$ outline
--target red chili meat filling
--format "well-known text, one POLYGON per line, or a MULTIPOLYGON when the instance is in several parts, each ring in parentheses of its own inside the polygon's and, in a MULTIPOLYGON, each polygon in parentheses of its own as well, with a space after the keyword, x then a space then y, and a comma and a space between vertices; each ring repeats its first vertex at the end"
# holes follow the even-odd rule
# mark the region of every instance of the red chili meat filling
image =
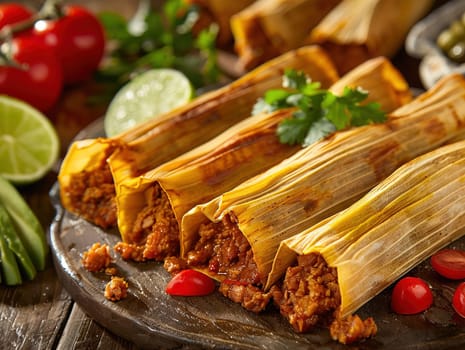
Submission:
POLYGON ((342 343, 349 343, 367 338, 376 334, 377 328, 372 318, 363 321, 356 315, 343 318, 339 316, 339 309, 341 298, 337 278, 337 272, 335 268, 329 267, 323 258, 318 254, 298 256, 297 266, 288 268, 282 286, 281 293, 275 293, 275 303, 279 306, 281 314, 288 319, 293 328, 299 332, 307 332, 317 325, 329 326, 332 338, 342 343))
POLYGON ((122 259, 139 261, 148 260, 154 260, 161 261, 170 256, 175 256, 179 254, 179 228, 168 198, 163 190, 157 184, 152 187, 152 194, 147 206, 141 211, 137 217, 128 241, 133 243, 120 242, 115 246, 115 250, 124 258, 122 259))
POLYGON ((91 272, 98 272, 108 268, 112 260, 111 258, 110 251, 108 245, 95 242, 89 249, 83 253, 81 261, 84 268, 91 272))
POLYGON ((66 209, 103 228, 115 227, 116 223, 116 210, 115 189, 112 175, 107 165, 102 165, 100 168, 92 171, 84 171, 74 174, 69 187, 65 189, 65 195, 70 197, 71 208, 66 209))
POLYGON ((126 298, 128 294, 128 283, 122 277, 112 276, 111 281, 106 284, 105 289, 104 295, 108 300, 113 301, 118 301, 126 298))
POLYGON ((240 304, 247 309, 256 312, 263 310, 272 298, 271 292, 267 293, 263 292, 260 278, 250 245, 234 221, 230 216, 226 215, 222 221, 218 223, 211 223, 202 224, 199 230, 199 239, 194 249, 187 254, 187 265, 194 267, 208 268, 213 273, 225 277, 220 286, 219 290, 223 295, 240 304))

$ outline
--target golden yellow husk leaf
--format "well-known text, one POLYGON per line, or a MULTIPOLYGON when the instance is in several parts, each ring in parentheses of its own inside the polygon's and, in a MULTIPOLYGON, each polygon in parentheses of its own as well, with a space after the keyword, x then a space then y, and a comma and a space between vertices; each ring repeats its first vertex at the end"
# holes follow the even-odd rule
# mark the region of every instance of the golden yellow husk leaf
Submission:
POLYGON ((182 221, 181 251, 182 257, 194 247, 200 225, 208 221, 219 222, 226 215, 231 216, 250 244, 262 282, 266 283, 276 252, 281 241, 298 233, 350 206, 400 166, 405 163, 448 142, 465 130, 465 79, 459 75, 451 75, 442 80, 424 94, 390 114, 387 123, 369 125, 335 133, 331 136, 302 150, 270 169, 206 203, 195 207, 185 214, 182 221))
MULTIPOLYGON (((264 171, 298 151, 302 147, 281 144, 276 134, 276 128, 283 119, 291 117, 295 109, 287 109, 269 113, 265 113, 247 118, 205 144, 136 178, 131 178, 117 184, 118 192, 117 201, 119 230, 125 242, 133 242, 131 231, 139 213, 150 204, 150 188, 157 183, 166 194, 179 225, 181 224, 182 216, 195 205, 206 202, 230 189, 251 177, 264 171)), ((341 93, 344 86, 361 87, 369 92, 368 101, 379 101, 384 110, 391 111, 412 99, 407 82, 393 65, 385 58, 380 57, 372 60, 358 67, 330 87, 335 93, 341 93)))
POLYGON ((313 253, 321 254, 329 266, 337 268, 339 286, 341 294, 341 311, 344 316, 351 314, 412 268, 441 248, 465 235, 465 217, 463 209, 465 205, 465 140, 444 146, 418 157, 402 166, 358 201, 330 219, 281 242, 274 264, 272 276, 274 281, 284 272, 290 261, 298 255, 313 253))
POLYGON ((382 55, 383 56, 392 57, 402 46, 409 29, 424 15, 432 8, 433 0, 344 0, 339 4, 309 33, 308 38, 303 42, 321 45, 330 52, 340 70, 341 74, 370 58, 382 55))

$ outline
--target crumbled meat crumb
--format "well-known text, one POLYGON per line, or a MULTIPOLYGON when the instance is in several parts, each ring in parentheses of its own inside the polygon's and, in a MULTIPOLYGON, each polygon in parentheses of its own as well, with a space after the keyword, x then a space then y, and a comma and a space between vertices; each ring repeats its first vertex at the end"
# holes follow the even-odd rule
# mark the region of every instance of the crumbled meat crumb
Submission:
POLYGON ((115 252, 119 254, 124 260, 130 260, 138 262, 141 262, 145 260, 143 256, 144 246, 140 246, 135 244, 131 244, 123 242, 118 242, 113 248, 115 252))
POLYGON ((105 274, 110 276, 114 276, 117 275, 118 271, 116 267, 107 267, 105 270, 105 274))
POLYGON ((185 269, 189 268, 188 267, 187 263, 182 259, 178 257, 173 256, 171 257, 167 257, 164 262, 164 266, 165 270, 173 276, 185 269))
POLYGON ((118 301, 123 299, 127 297, 128 285, 128 283, 121 277, 112 276, 111 280, 108 282, 105 288, 105 292, 104 294, 105 298, 106 298, 111 301, 118 301))
POLYGON ((222 282, 220 285, 219 290, 222 294, 237 303, 239 303, 246 309, 250 311, 258 313, 264 310, 269 303, 272 297, 272 291, 266 293, 261 289, 255 286, 248 284, 249 285, 236 284, 229 282, 222 282))
POLYGON ((83 253, 82 259, 82 263, 85 269, 91 272, 97 272, 102 271, 110 265, 111 261, 110 250, 108 245, 97 242, 92 245, 90 249, 83 253))
POLYGON ((332 339, 338 341, 343 344, 348 344, 368 338, 376 335, 377 331, 377 327, 372 317, 363 320, 357 315, 349 315, 348 317, 342 318, 340 317, 339 312, 336 311, 336 315, 334 320, 330 326, 330 332, 332 339))

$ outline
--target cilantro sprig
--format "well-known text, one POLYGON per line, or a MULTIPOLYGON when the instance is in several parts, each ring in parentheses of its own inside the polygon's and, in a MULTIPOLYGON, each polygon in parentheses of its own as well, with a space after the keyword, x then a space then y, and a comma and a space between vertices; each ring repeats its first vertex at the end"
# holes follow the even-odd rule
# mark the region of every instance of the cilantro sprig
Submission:
POLYGON ((99 14, 99 19, 105 30, 108 39, 112 44, 112 49, 108 58, 96 77, 102 81, 117 82, 120 86, 129 80, 134 73, 153 68, 174 68, 183 72, 196 88, 218 82, 220 72, 217 63, 216 39, 218 30, 218 25, 214 24, 207 28, 200 31, 194 30, 199 18, 198 8, 194 5, 190 5, 182 0, 167 0, 158 8, 150 8, 139 21, 137 31, 131 30, 131 21, 127 20, 120 14, 107 11, 99 14))
POLYGON ((299 144, 307 146, 338 130, 342 130, 354 126, 360 126, 372 123, 380 123, 386 121, 386 116, 378 103, 373 102, 361 104, 367 97, 368 93, 359 88, 353 88, 345 87, 342 95, 338 96, 327 90, 321 89, 321 85, 317 82, 313 82, 302 72, 291 69, 285 71, 283 79, 283 88, 268 90, 262 98, 258 100, 253 109, 253 114, 272 111, 284 108, 297 107, 291 117, 282 121, 277 128, 277 134, 281 143, 294 145, 299 144))

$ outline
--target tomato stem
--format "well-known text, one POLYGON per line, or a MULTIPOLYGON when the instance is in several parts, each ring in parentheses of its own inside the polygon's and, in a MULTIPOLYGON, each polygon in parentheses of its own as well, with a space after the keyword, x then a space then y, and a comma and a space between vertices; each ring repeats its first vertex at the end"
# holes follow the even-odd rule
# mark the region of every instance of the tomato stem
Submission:
POLYGON ((7 66, 17 68, 23 70, 27 70, 27 66, 23 64, 18 63, 13 57, 12 47, 13 35, 10 31, 6 31, 5 34, 4 42, 2 44, 0 41, 0 66, 7 66))
POLYGON ((63 0, 45 0, 39 11, 29 19, 22 21, 9 25, 4 26, 0 31, 0 42, 5 42, 9 40, 15 34, 23 32, 34 27, 35 23, 42 20, 54 20, 64 16, 63 5, 63 0))

